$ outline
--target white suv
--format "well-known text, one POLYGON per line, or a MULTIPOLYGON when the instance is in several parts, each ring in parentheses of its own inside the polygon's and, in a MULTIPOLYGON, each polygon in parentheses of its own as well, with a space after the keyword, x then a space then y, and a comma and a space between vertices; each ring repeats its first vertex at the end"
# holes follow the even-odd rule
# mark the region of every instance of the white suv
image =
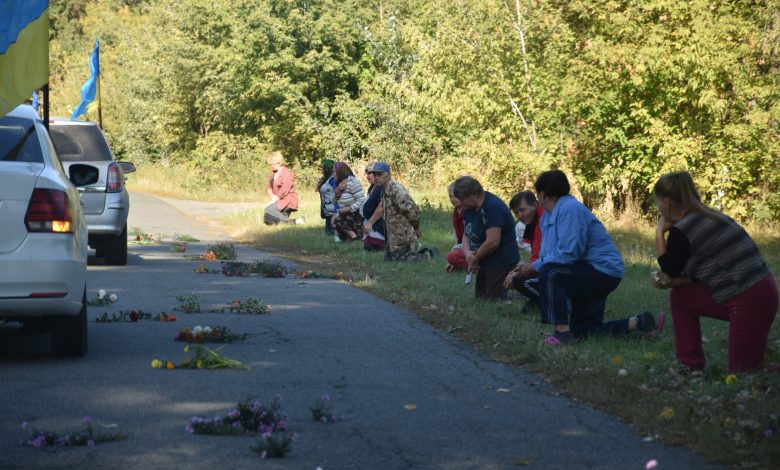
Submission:
MULTIPOLYGON (((78 192, 66 174, 42 121, 30 106, 20 106, 0 119, 0 232, 0 321, 20 321, 29 329, 43 328, 51 332, 54 352, 63 355, 83 355, 87 349, 87 304, 86 293, 87 249, 87 225, 81 209, 78 192)), ((84 165, 70 168, 71 178, 81 183, 96 182, 98 177, 96 168, 84 165)))

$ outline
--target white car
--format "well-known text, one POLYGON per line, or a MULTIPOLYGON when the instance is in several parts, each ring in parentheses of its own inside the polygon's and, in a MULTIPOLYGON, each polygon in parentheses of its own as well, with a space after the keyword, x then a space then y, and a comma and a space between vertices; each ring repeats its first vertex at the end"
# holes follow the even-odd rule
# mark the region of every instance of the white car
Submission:
POLYGON ((70 179, 85 185, 98 179, 98 169, 85 165, 73 166, 68 177, 57 155, 46 128, 32 107, 26 105, 18 107, 0 119, 0 321, 18 321, 31 330, 43 328, 51 332, 53 352, 62 355, 82 356, 87 350, 87 310, 86 287, 88 240, 87 225, 81 209, 78 191, 70 179))

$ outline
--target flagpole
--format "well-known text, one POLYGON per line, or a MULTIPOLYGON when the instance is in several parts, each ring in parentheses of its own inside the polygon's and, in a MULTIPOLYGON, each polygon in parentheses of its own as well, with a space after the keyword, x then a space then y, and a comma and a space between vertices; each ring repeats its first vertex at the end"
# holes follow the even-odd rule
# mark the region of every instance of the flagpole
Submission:
POLYGON ((98 113, 99 127, 103 130, 102 111, 101 88, 100 79, 101 74, 98 70, 97 79, 97 89, 98 109, 98 113))
POLYGON ((43 87, 43 119, 44 125, 48 131, 49 127, 49 88, 48 83, 43 87))

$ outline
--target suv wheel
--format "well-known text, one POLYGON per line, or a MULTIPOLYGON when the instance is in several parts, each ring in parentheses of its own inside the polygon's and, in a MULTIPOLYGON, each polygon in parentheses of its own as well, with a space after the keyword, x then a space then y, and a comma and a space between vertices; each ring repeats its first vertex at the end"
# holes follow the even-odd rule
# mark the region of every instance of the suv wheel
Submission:
POLYGON ((86 352, 88 347, 87 328, 87 303, 86 288, 85 286, 82 301, 82 307, 79 313, 74 316, 61 316, 53 318, 50 323, 52 339, 52 349, 56 355, 67 356, 83 356, 86 352))
POLYGON ((110 236, 105 239, 105 243, 102 251, 104 252, 104 262, 108 265, 127 265, 127 225, 125 224, 122 233, 118 236, 114 237, 110 236))

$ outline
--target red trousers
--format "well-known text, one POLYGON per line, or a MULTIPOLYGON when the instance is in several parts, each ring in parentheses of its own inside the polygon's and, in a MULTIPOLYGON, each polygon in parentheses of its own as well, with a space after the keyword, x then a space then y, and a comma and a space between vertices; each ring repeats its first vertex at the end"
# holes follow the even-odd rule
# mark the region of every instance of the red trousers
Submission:
POLYGON ((703 369, 706 362, 702 347, 700 316, 715 318, 729 322, 728 351, 728 372, 739 372, 759 369, 762 365, 767 346, 768 334, 778 308, 778 290, 771 273, 741 294, 721 304, 716 304, 705 285, 697 282, 681 287, 672 288, 669 295, 674 325, 676 354, 679 361, 690 369, 703 369))

